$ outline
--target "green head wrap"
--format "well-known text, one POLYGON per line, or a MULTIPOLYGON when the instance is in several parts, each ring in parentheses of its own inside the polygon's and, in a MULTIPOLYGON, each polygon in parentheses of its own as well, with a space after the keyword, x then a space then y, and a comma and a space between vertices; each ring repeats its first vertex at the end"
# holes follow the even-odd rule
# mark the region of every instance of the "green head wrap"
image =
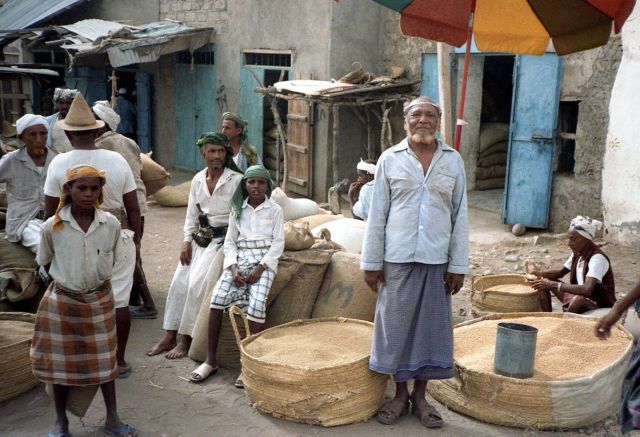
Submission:
POLYGON ((209 132, 201 135, 196 144, 199 148, 206 144, 217 145, 225 147, 226 151, 227 151, 224 166, 230 169, 239 173, 242 173, 233 160, 233 150, 231 146, 227 137, 223 133, 215 132, 209 132))
POLYGON ((241 142, 245 142, 247 140, 248 132, 248 121, 241 118, 238 114, 231 112, 225 112, 222 117, 222 120, 230 120, 235 122, 237 128, 243 128, 241 135, 240 133, 240 138, 241 142))
POLYGON ((269 199, 273 188, 273 184, 269 173, 267 169, 261 165, 253 165, 246 170, 241 182, 234 193, 231 200, 231 207, 234 217, 239 220, 242 210, 242 206, 244 199, 248 197, 248 192, 246 188, 246 180, 250 178, 258 177, 266 179, 268 185, 266 195, 269 199))

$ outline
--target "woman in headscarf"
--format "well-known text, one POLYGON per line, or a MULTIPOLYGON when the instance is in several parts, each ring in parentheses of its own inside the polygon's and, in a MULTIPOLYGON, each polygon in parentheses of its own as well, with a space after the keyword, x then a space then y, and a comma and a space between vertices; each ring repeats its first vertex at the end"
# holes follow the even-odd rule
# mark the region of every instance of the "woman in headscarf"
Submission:
MULTIPOLYGON (((248 168, 231 201, 231 213, 229 219, 229 227, 224 244, 224 270, 213 291, 209 317, 209 335, 207 360, 191 374, 191 382, 201 382, 217 370, 216 353, 223 313, 236 304, 246 312, 251 333, 263 331, 266 315, 266 300, 277 270, 278 260, 284 249, 284 227, 283 212, 279 205, 271 200, 272 182, 268 171, 259 164, 248 168)), ((235 384, 237 388, 244 388, 239 377, 235 384)))
POLYGON ((603 223, 585 216, 578 216, 571 221, 568 233, 568 245, 572 251, 571 255, 560 269, 540 272, 530 272, 538 277, 528 282, 539 292, 539 298, 541 309, 548 312, 552 311, 551 302, 552 293, 563 303, 563 311, 577 313, 581 313, 598 308, 611 308, 616 301, 614 278, 609 259, 593 241, 597 231, 603 223), (570 272, 569 282, 565 283, 559 280, 570 272))

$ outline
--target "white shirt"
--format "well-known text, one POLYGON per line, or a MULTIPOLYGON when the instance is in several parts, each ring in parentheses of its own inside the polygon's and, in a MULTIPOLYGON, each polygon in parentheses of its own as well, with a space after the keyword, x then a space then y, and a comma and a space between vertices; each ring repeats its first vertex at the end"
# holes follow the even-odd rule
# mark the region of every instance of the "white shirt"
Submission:
POLYGON ((353 207, 353 211, 357 216, 365 221, 367 220, 373 194, 374 181, 369 181, 361 187, 358 200, 353 207))
POLYGON ((59 155, 54 158, 49 167, 44 188, 45 195, 52 197, 60 197, 67 170, 76 165, 87 164, 106 172, 106 183, 103 189, 104 200, 100 208, 116 210, 124 208, 123 195, 136 190, 135 180, 127 162, 120 154, 112 151, 99 149, 95 150, 81 150, 76 149, 59 155))
POLYGON ((48 272, 54 280, 63 287, 78 291, 96 288, 112 277, 112 270, 116 260, 117 247, 120 240, 120 224, 114 216, 106 212, 96 209, 94 219, 85 234, 71 214, 70 205, 66 205, 60 212, 60 216, 64 225, 64 229, 54 232, 52 229, 54 217, 50 217, 43 225, 41 233, 41 239, 36 258, 37 263, 42 266, 52 263, 48 272))
POLYGON ((207 168, 204 169, 197 173, 192 180, 184 226, 184 241, 189 242, 193 240, 192 233, 196 232, 198 228, 198 216, 200 213, 197 206, 199 204, 201 211, 207 215, 210 225, 214 227, 227 226, 229 218, 231 199, 237 187, 240 183, 242 179, 242 175, 225 167, 222 174, 216 184, 212 193, 210 193, 206 183, 207 168))
MULTIPOLYGON (((600 283, 601 283, 604 276, 609 269, 609 262, 603 254, 595 253, 590 259, 588 265, 588 271, 586 276, 594 278, 600 283)), ((583 285, 585 277, 584 272, 584 259, 579 258, 576 268, 576 278, 579 285, 583 285)), ((564 264, 564 267, 571 271, 572 262, 574 255, 571 255, 564 264)))
POLYGON ((239 223, 231 213, 229 219, 229 225, 224 244, 224 269, 237 263, 237 257, 238 253, 237 242, 242 241, 271 240, 271 245, 268 251, 262 259, 260 263, 277 272, 278 261, 284 250, 284 221, 282 208, 266 196, 265 201, 255 208, 248 204, 248 198, 243 203, 239 223))

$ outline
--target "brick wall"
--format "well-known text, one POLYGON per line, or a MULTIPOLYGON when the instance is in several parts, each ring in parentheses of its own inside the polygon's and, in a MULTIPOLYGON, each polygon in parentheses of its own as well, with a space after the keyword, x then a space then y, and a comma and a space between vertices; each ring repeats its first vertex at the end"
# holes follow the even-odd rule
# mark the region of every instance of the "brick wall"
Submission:
POLYGON ((226 33, 228 19, 227 0, 160 0, 160 19, 171 19, 181 21, 190 26, 195 27, 214 27, 217 34, 226 33))

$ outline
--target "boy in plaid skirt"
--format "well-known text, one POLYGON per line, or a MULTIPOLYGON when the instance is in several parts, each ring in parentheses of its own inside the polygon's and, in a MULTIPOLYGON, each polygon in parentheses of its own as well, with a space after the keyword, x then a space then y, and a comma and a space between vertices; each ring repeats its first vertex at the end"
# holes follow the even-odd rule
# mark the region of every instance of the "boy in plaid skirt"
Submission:
POLYGON ((97 208, 102 200, 102 188, 106 181, 105 172, 88 165, 77 165, 67 170, 59 205, 55 214, 44 223, 37 255, 38 264, 45 267, 53 280, 41 301, 37 314, 30 354, 34 374, 43 382, 52 384, 56 418, 54 429, 47 435, 57 437, 69 436, 69 425, 65 410, 70 386, 101 386, 107 412, 103 432, 110 435, 124 437, 137 435, 134 428, 122 422, 117 413, 114 381, 117 377, 115 305, 110 281, 120 239, 120 223, 114 216, 97 208))
MULTIPOLYGON (((206 361, 194 370, 190 378, 192 382, 201 382, 217 370, 216 352, 223 312, 236 304, 246 312, 251 332, 256 333, 263 330, 266 316, 266 300, 277 270, 278 260, 284 249, 284 225, 282 208, 270 199, 272 182, 268 171, 260 164, 248 168, 231 201, 231 211, 229 225, 224 244, 224 270, 213 291, 209 320, 209 335, 206 361)), ((235 387, 244 388, 239 377, 235 387)))

